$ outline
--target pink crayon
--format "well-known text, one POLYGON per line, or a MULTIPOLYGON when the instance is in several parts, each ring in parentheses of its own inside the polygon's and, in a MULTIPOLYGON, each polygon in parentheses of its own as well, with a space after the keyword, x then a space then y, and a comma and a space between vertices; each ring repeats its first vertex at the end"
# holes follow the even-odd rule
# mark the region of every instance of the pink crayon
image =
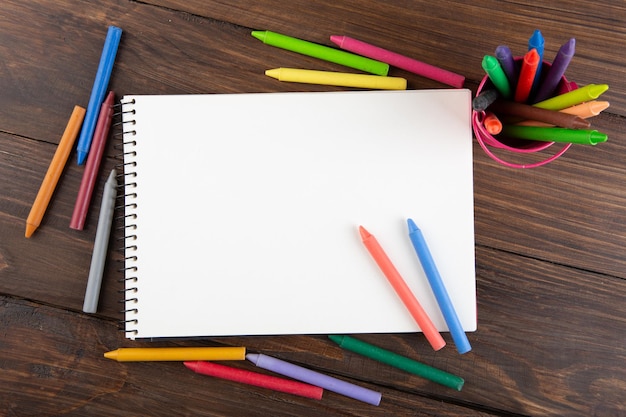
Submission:
POLYGON ((331 35, 330 40, 341 48, 360 55, 383 62, 396 67, 445 84, 457 88, 462 88, 465 80, 464 76, 439 68, 373 45, 345 36, 331 35))

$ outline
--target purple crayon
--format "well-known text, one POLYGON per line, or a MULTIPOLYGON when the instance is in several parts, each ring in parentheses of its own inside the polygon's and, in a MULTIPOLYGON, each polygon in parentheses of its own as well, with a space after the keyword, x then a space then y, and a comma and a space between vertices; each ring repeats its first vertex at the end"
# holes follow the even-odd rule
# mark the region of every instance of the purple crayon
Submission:
POLYGON ((316 372, 282 360, 261 354, 247 354, 246 359, 253 363, 258 367, 316 386, 323 388, 330 391, 377 406, 379 405, 382 397, 381 393, 349 383, 345 381, 316 372))
POLYGON ((556 89, 570 62, 575 52, 575 39, 571 38, 569 41, 562 45, 557 53, 555 58, 543 81, 540 85, 535 97, 534 101, 539 102, 547 99, 553 96, 556 89))
POLYGON ((495 51, 495 55, 497 59, 500 63, 503 70, 509 81, 511 88, 515 90, 517 81, 519 74, 519 70, 509 47, 504 45, 499 45, 495 51))

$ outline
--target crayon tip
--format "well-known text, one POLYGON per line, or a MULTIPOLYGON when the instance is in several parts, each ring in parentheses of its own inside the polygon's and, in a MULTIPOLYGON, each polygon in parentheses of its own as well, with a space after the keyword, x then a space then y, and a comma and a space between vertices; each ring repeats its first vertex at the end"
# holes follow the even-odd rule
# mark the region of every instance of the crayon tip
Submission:
POLYGON ((83 165, 87 156, 87 153, 83 151, 79 150, 77 152, 77 161, 78 165, 83 165))
POLYGON ((485 71, 487 71, 495 68, 499 65, 498 64, 497 58, 494 57, 490 55, 485 55, 482 61, 482 66, 485 71))
POLYGON ((255 364, 256 365, 259 359, 260 354, 246 354, 245 358, 249 361, 255 364))
POLYGON ((610 104, 608 101, 594 101, 589 103, 589 106, 591 111, 594 115, 598 115, 599 114, 604 110, 608 108, 610 104))
POLYGON ((524 59, 525 62, 529 64, 534 65, 539 62, 540 57, 537 51, 537 49, 533 48, 525 54, 524 59))
POLYGON ((280 72, 281 72, 279 68, 275 68, 277 69, 270 69, 265 71, 265 75, 276 79, 280 79, 280 72))
POLYGON ((331 41, 340 47, 342 47, 343 44, 345 39, 345 36, 333 35, 331 35, 330 38, 331 41))
POLYGON ((410 217, 408 220, 407 218, 407 222, 409 233, 412 233, 418 231, 419 229, 415 223, 410 217))
POLYGON ((266 35, 266 31, 252 31, 251 33, 253 37, 254 37, 263 42, 265 42, 266 35))
POLYGON ((529 40, 529 46, 533 47, 534 48, 538 48, 538 49, 543 47, 545 42, 542 34, 540 30, 536 29, 529 40))
POLYGON ((342 346, 343 341, 345 337, 346 336, 340 335, 328 335, 328 338, 340 346, 342 346))
POLYGON ((590 86, 589 94, 594 99, 598 97, 603 93, 608 90, 609 87, 608 84, 595 84, 590 86))
POLYGON ((30 238, 34 232, 37 228, 38 227, 32 224, 28 223, 26 225, 25 237, 28 238, 30 238))
POLYGON ((590 127, 591 123, 588 121, 582 118, 583 117, 576 116, 573 120, 572 125, 574 129, 586 129, 590 127))
POLYGON ((601 142, 605 142, 608 140, 608 136, 606 134, 598 132, 599 131, 592 131, 589 136, 589 143, 592 145, 596 145, 596 144, 601 142))
POLYGON ((364 240, 372 236, 363 226, 359 226, 359 232, 362 239, 363 240, 364 240))
POLYGON ((116 360, 118 356, 118 350, 113 350, 115 351, 111 351, 104 353, 104 357, 108 359, 116 360))
POLYGON ((196 361, 186 361, 182 363, 189 369, 193 371, 196 371, 198 364, 198 362, 196 361))
POLYGON ((561 53, 562 53, 568 56, 572 56, 574 54, 575 50, 575 38, 571 38, 570 40, 563 45, 560 49, 561 53))

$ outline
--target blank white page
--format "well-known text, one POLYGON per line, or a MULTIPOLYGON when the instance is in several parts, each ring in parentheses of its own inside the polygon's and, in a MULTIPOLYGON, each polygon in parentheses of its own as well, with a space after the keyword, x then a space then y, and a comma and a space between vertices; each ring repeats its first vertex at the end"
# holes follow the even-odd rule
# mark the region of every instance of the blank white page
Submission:
POLYGON ((128 338, 142 338, 241 335, 412 332, 420 330, 360 240, 358 225, 364 225, 378 240, 439 330, 448 330, 408 236, 406 220, 411 217, 422 230, 465 331, 476 330, 472 155, 472 137, 470 123, 470 90, 438 90, 228 94, 161 96, 127 96, 122 99, 125 125, 136 133, 125 133, 126 194, 137 193, 127 197, 127 299, 128 338))

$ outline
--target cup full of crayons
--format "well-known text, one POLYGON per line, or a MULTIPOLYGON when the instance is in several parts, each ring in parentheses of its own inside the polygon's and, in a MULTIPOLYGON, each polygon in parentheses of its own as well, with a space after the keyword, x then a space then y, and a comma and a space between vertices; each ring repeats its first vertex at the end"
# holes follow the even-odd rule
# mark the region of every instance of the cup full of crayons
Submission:
POLYGON ((516 168, 531 168, 544 165, 558 158, 573 145, 594 145, 607 141, 607 135, 592 128, 589 119, 607 108, 610 103, 598 99, 608 88, 607 84, 589 84, 581 87, 566 78, 565 72, 574 55, 575 39, 571 39, 561 46, 552 62, 543 59, 544 40, 540 31, 536 30, 529 39, 527 52, 522 56, 514 56, 506 45, 496 47, 495 54, 483 56, 482 66, 486 74, 479 86, 472 102, 472 125, 477 140, 485 152, 493 159, 506 166, 516 168), (495 148, 515 153, 533 153, 545 150, 556 143, 560 144, 557 151, 537 162, 520 164, 507 161, 496 155, 491 149, 495 148))

